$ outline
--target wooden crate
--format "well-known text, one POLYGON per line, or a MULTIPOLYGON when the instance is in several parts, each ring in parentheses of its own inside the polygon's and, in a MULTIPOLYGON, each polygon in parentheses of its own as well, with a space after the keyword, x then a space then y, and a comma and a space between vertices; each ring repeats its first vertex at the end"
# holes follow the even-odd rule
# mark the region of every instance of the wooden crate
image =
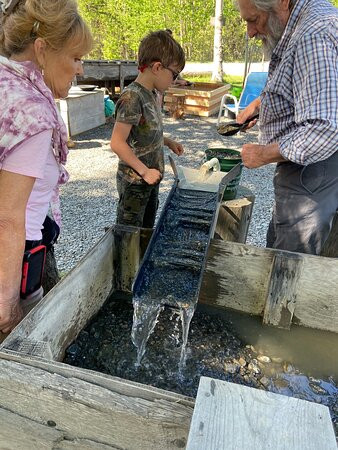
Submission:
POLYGON ((185 114, 188 114, 208 117, 216 113, 218 113, 222 97, 229 91, 231 85, 220 83, 195 83, 191 86, 178 86, 170 87, 166 93, 164 99, 164 109, 168 112, 176 94, 185 94, 184 110, 185 114))
POLYGON ((62 117, 66 125, 68 134, 70 136, 74 136, 81 133, 101 125, 105 123, 104 104, 104 90, 97 89, 91 92, 82 91, 78 88, 75 87, 71 89, 67 98, 56 101, 62 117))

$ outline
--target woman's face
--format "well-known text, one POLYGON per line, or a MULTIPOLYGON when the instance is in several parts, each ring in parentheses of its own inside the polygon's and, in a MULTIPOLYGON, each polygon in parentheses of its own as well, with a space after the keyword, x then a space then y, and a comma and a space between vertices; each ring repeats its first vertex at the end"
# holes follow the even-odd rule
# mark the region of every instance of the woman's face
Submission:
POLYGON ((46 52, 44 70, 44 79, 46 84, 52 91, 54 98, 63 98, 67 97, 72 82, 76 75, 83 75, 83 68, 81 59, 83 55, 77 54, 73 52, 70 44, 65 51, 57 53, 48 49, 46 52))

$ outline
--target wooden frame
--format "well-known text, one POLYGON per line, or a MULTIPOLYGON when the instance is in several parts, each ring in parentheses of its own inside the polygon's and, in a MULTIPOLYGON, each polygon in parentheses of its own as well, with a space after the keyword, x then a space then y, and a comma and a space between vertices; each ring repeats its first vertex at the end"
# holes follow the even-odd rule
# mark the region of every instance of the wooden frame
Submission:
POLYGON ((28 357, 9 351, 0 354, 0 442, 5 443, 7 449, 32 450, 43 448, 74 449, 104 449, 169 450, 185 448, 195 400, 187 397, 148 386, 55 362, 45 361, 39 358, 28 357))
MULTIPOLYGON (((144 242, 149 238, 150 230, 142 230, 131 227, 116 227, 109 230, 95 246, 67 276, 37 305, 0 346, 0 442, 6 442, 6 447, 27 450, 39 447, 67 449, 104 449, 171 450, 185 447, 195 400, 181 395, 61 363, 65 350, 85 325, 101 306, 111 291, 117 289, 129 290, 144 249, 144 242)), ((336 292, 338 288, 338 260, 259 248, 242 244, 212 240, 200 297, 201 302, 264 316, 267 323, 280 326, 289 326, 292 321, 305 325, 337 332, 338 312, 336 292), (291 296, 292 302, 285 301, 287 295, 291 296), (285 284, 285 278, 294 282, 285 284)))
MULTIPOLYGON (((338 332, 338 261, 334 259, 261 248, 237 243, 214 240, 210 245, 207 264, 200 293, 200 302, 223 308, 228 308, 247 313, 264 316, 264 322, 280 327, 289 328, 292 322, 309 327, 338 332)), ((114 239, 114 229, 110 229, 88 255, 83 258, 77 267, 54 288, 44 298, 3 342, 0 347, 50 359, 61 360, 66 349, 85 325, 100 308, 111 291, 117 288, 131 291, 131 283, 139 265, 141 234, 140 229, 118 227, 119 239, 114 239), (119 273, 119 282, 113 281, 115 268, 125 265, 128 269, 119 273), (121 246, 121 242, 129 242, 128 246, 121 246)))

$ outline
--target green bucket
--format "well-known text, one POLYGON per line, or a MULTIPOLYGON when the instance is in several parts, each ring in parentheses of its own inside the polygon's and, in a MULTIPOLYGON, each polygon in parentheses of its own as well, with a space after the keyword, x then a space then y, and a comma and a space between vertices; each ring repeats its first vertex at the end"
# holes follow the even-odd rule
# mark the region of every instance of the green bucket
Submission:
MULTIPOLYGON (((210 148, 205 151, 206 160, 209 160, 216 157, 219 161, 222 172, 228 172, 236 165, 242 162, 241 153, 236 150, 224 148, 210 148)), ((242 171, 242 167, 239 175, 227 185, 223 196, 223 200, 230 200, 236 198, 237 191, 239 184, 242 171)))

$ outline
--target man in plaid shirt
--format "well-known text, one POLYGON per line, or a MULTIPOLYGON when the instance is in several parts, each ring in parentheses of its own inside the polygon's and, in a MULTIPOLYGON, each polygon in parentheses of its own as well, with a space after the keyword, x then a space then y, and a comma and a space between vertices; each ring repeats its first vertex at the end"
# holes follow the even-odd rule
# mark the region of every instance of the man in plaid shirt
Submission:
MULTIPOLYGON (((247 144, 243 146, 242 157, 244 165, 249 168, 255 168, 277 161, 274 179, 275 205, 267 236, 267 247, 313 254, 319 254, 329 234, 334 216, 338 208, 338 100, 338 63, 337 58, 338 30, 338 10, 327 0, 237 0, 242 18, 247 22, 248 35, 262 40, 265 53, 270 59, 268 81, 260 97, 254 101, 238 115, 237 119, 240 123, 260 112, 260 144, 247 144)), ((248 127, 255 125, 253 120, 248 127)))

